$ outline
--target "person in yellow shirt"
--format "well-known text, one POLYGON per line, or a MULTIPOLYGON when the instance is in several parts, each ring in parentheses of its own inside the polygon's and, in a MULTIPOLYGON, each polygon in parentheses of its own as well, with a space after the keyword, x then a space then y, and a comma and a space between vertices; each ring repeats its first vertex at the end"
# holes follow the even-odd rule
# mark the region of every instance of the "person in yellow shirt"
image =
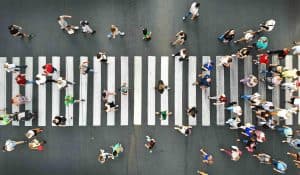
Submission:
POLYGON ((282 77, 290 79, 294 79, 298 77, 299 75, 300 77, 300 71, 296 69, 291 69, 293 70, 285 70, 281 73, 282 77))

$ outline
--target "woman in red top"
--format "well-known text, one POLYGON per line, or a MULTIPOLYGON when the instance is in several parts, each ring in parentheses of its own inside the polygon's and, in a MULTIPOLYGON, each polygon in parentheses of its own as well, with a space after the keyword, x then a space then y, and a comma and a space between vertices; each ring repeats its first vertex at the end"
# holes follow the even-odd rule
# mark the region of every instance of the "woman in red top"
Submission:
POLYGON ((258 59, 259 60, 253 60, 254 64, 267 64, 265 65, 269 64, 269 58, 268 54, 264 54, 266 53, 257 55, 258 59))
POLYGON ((46 76, 50 74, 52 74, 57 71, 57 69, 53 67, 51 63, 48 63, 46 64, 42 67, 44 71, 44 73, 46 76))
POLYGON ((33 81, 27 80, 25 74, 18 74, 16 78, 15 79, 18 85, 22 86, 26 86, 24 85, 31 83, 32 84, 35 82, 33 81))

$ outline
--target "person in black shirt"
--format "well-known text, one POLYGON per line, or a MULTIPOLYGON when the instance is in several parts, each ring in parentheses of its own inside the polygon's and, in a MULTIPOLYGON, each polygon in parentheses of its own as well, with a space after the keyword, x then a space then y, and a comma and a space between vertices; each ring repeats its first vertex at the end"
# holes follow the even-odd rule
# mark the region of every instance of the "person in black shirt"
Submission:
POLYGON ((287 54, 288 56, 288 54, 290 50, 289 48, 284 48, 280 50, 268 50, 267 53, 271 55, 274 54, 278 54, 278 58, 280 59, 284 59, 287 54))
POLYGON ((225 43, 229 43, 230 41, 234 39, 235 35, 235 30, 231 29, 228 30, 218 38, 221 42, 225 43))
POLYGON ((52 123, 56 125, 57 126, 61 126, 66 124, 66 118, 62 116, 55 116, 53 120, 52 119, 52 123))
POLYGON ((21 32, 22 28, 23 27, 18 26, 13 24, 13 25, 8 26, 9 31, 12 36, 20 37, 21 38, 25 38, 23 37, 30 39, 34 36, 33 35, 24 33, 25 32, 21 32))

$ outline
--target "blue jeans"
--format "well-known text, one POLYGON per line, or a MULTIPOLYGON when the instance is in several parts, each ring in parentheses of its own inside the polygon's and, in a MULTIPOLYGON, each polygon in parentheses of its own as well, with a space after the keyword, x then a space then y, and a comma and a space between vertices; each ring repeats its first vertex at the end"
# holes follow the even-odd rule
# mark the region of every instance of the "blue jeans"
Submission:
POLYGON ((184 20, 193 14, 191 12, 187 12, 183 18, 184 20))
POLYGON ((241 98, 245 100, 249 100, 251 97, 251 95, 243 95, 239 98, 241 98))

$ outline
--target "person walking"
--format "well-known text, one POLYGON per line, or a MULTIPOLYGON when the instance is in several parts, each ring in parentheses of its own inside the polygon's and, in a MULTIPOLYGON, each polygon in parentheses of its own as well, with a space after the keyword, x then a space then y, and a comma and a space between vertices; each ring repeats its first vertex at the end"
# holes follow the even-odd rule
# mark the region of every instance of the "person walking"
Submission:
POLYGON ((228 55, 224 56, 221 56, 219 62, 218 66, 223 66, 225 68, 229 68, 233 60, 232 56, 228 55))
POLYGON ((150 40, 151 40, 152 33, 150 30, 149 32, 147 28, 142 28, 143 40, 149 41, 150 40))
POLYGON ((157 84, 154 88, 161 94, 163 93, 165 89, 168 90, 172 89, 168 86, 169 85, 164 84, 163 80, 159 80, 157 84))
POLYGON ((96 58, 99 62, 104 63, 108 63, 106 52, 99 51, 96 56, 96 58))
POLYGON ((119 92, 123 95, 128 95, 128 92, 129 88, 126 82, 123 82, 120 88, 119 87, 119 92))
POLYGON ((71 35, 75 33, 75 30, 76 32, 79 28, 79 26, 69 25, 66 20, 67 19, 71 19, 72 17, 73 16, 66 15, 62 15, 58 17, 57 20, 59 25, 61 29, 66 31, 67 33, 71 35))
POLYGON ((218 96, 210 96, 208 97, 210 101, 211 100, 215 100, 217 101, 212 104, 217 105, 221 105, 225 104, 228 100, 225 94, 222 94, 218 96))
POLYGON ((94 71, 88 64, 90 62, 86 61, 82 61, 84 62, 80 63, 80 68, 79 66, 80 70, 80 73, 83 75, 85 75, 91 72, 95 72, 94 71))
POLYGON ((197 108, 194 106, 195 107, 188 108, 186 111, 187 115, 192 117, 195 118, 195 117, 198 112, 197 108))
POLYGON ((104 106, 104 111, 107 112, 114 112, 118 110, 119 109, 119 105, 116 105, 115 102, 111 101, 113 102, 106 102, 104 106))
POLYGON ((256 157, 259 161, 260 163, 265 164, 272 164, 272 160, 271 156, 265 153, 260 153, 258 154, 254 154, 253 157, 256 157))
POLYGON ((202 147, 200 150, 200 153, 203 158, 202 162, 206 164, 211 165, 214 163, 214 159, 212 155, 207 153, 207 151, 206 153, 202 147))
POLYGON ((10 152, 14 150, 16 149, 14 148, 18 145, 23 144, 28 142, 26 141, 16 141, 8 139, 9 140, 6 140, 5 144, 2 149, 4 153, 5 152, 10 152))
POLYGON ((66 89, 69 85, 73 85, 77 83, 73 82, 71 82, 67 80, 62 77, 60 77, 56 79, 55 82, 57 86, 60 90, 62 89, 66 89))
POLYGON ((64 99, 64 104, 67 106, 72 105, 76 103, 84 102, 86 100, 84 99, 77 99, 77 100, 73 98, 75 97, 68 95, 66 95, 64 99))
POLYGON ((43 70, 43 74, 46 76, 53 76, 51 75, 55 72, 58 72, 58 70, 54 67, 53 66, 51 63, 48 63, 42 66, 43 70))
POLYGON ((172 41, 171 44, 172 46, 179 45, 183 45, 187 39, 187 34, 183 31, 182 30, 180 31, 175 35, 176 37, 175 41, 172 41))
POLYGON ((111 38, 115 39, 116 37, 116 36, 120 35, 121 36, 125 36, 125 32, 121 32, 117 26, 115 25, 111 25, 110 31, 111 31, 107 36, 110 40, 111 38))
POLYGON ((234 43, 245 42, 247 43, 251 41, 255 37, 256 33, 255 31, 251 30, 246 30, 248 31, 242 33, 244 33, 244 36, 239 39, 235 41, 234 42, 234 43))
POLYGON ((156 143, 156 140, 149 136, 146 136, 146 142, 145 147, 150 151, 148 152, 152 153, 152 149, 153 149, 156 143))
POLYGON ((11 99, 11 104, 15 105, 16 106, 17 106, 29 103, 30 101, 31 103, 31 99, 28 97, 21 95, 22 94, 18 94, 12 98, 11 99))
POLYGON ((172 54, 172 58, 173 57, 179 56, 179 61, 185 61, 183 60, 188 61, 188 53, 187 49, 183 48, 179 50, 180 51, 174 54, 172 54))
POLYGON ((192 84, 193 85, 197 85, 203 90, 204 90, 209 87, 210 87, 212 80, 211 76, 208 74, 204 75, 202 75, 200 76, 200 80, 195 80, 197 81, 192 84))
POLYGON ((35 129, 31 129, 26 132, 25 136, 29 139, 30 139, 36 136, 40 133, 44 131, 43 129, 39 128, 33 128, 35 129))
POLYGON ((298 169, 299 167, 300 169, 300 152, 297 153, 287 152, 287 156, 288 154, 293 160, 293 161, 298 169))
POLYGON ((244 47, 238 50, 237 53, 232 55, 233 57, 237 57, 239 59, 244 59, 249 56, 250 52, 253 48, 253 46, 246 46, 248 47, 244 47))
POLYGON ((174 129, 178 131, 184 135, 187 136, 191 135, 192 131, 192 126, 188 126, 183 125, 179 126, 175 126, 174 129))
POLYGON ((113 159, 114 159, 114 158, 113 154, 105 152, 105 151, 106 150, 100 149, 98 157, 98 161, 102 164, 106 162, 106 160, 113 159))
POLYGON ((27 84, 33 84, 36 82, 34 81, 28 80, 26 79, 26 75, 24 74, 18 74, 15 79, 17 84, 21 86, 25 86, 27 84))
POLYGON ((225 44, 229 43, 234 39, 235 35, 235 31, 234 29, 230 29, 228 30, 223 34, 218 37, 218 40, 223 43, 227 43, 225 44))
POLYGON ((268 47, 269 39, 267 37, 263 36, 261 37, 260 37, 256 43, 253 43, 254 49, 255 47, 258 51, 262 50, 264 50, 268 47))
POLYGON ((265 32, 269 32, 273 31, 274 27, 275 27, 276 21, 273 19, 272 19, 265 21, 266 22, 260 24, 260 29, 256 32, 258 33, 265 32))
POLYGON ((262 54, 257 55, 257 58, 259 59, 255 59, 251 60, 255 63, 253 64, 263 64, 268 65, 269 63, 269 55, 264 53, 262 54))
POLYGON ((282 48, 284 49, 276 50, 267 50, 267 54, 272 55, 277 55, 278 57, 278 59, 282 60, 283 59, 287 56, 290 51, 290 49, 288 48, 282 48))
POLYGON ((298 43, 299 42, 294 42, 297 44, 290 49, 293 51, 293 55, 298 55, 299 57, 300 53, 300 42, 298 43))
POLYGON ((32 39, 33 37, 33 35, 31 34, 29 34, 22 32, 22 27, 21 27, 17 25, 13 24, 8 26, 9 31, 12 36, 19 37, 23 39, 23 38, 32 39))
POLYGON ((102 94, 102 98, 103 102, 107 102, 110 96, 116 96, 116 93, 112 91, 104 90, 103 90, 102 94))
POLYGON ((278 160, 272 159, 272 163, 274 167, 273 168, 274 171, 278 173, 284 174, 286 172, 287 168, 287 164, 285 162, 278 160))
POLYGON ((110 146, 112 149, 113 158, 115 157, 119 157, 117 156, 124 151, 124 149, 122 145, 120 143, 116 143, 115 145, 110 146))
POLYGON ((238 129, 242 126, 240 117, 238 116, 234 116, 230 118, 225 122, 225 123, 229 125, 230 126, 229 129, 238 129))
POLYGON ((156 115, 160 116, 160 120, 166 120, 167 118, 167 116, 171 116, 172 114, 172 112, 168 112, 168 111, 163 110, 159 112, 155 112, 156 115))
POLYGON ((52 123, 56 125, 57 126, 65 126, 67 118, 66 120, 66 117, 62 116, 55 116, 52 121, 52 123))
POLYGON ((25 70, 27 67, 27 65, 17 65, 13 63, 9 64, 11 63, 4 63, 3 66, 6 72, 9 72, 7 73, 11 72, 15 73, 16 72, 20 72, 21 70, 25 70))
POLYGON ((199 13, 200 3, 198 2, 193 2, 191 5, 190 9, 189 10, 182 18, 183 22, 185 20, 190 16, 191 16, 191 20, 195 20, 199 15, 199 13))
POLYGON ((46 143, 47 142, 43 140, 39 140, 35 138, 31 140, 28 144, 29 149, 32 150, 42 151, 44 150, 44 146, 46 143))
POLYGON ((258 80, 256 76, 255 78, 255 76, 251 74, 251 75, 248 76, 240 80, 240 82, 249 87, 250 88, 251 88, 255 87, 258 83, 258 80))
POLYGON ((50 78, 47 78, 46 75, 42 74, 37 74, 35 77, 35 83, 38 85, 45 85, 47 83, 56 83, 57 81, 50 78))
POLYGON ((234 113, 233 114, 237 115, 238 116, 242 116, 243 112, 241 106, 240 106, 235 102, 231 102, 228 107, 225 108, 225 109, 230 111, 234 113))
POLYGON ((227 155, 231 157, 231 160, 236 161, 238 161, 240 158, 242 154, 242 150, 241 152, 237 146, 231 146, 232 149, 228 149, 220 148, 221 153, 222 152, 225 152, 227 155))
POLYGON ((97 32, 94 30, 89 26, 89 22, 86 20, 81 20, 80 23, 81 28, 83 33, 92 34, 92 35, 96 33, 97 32))

